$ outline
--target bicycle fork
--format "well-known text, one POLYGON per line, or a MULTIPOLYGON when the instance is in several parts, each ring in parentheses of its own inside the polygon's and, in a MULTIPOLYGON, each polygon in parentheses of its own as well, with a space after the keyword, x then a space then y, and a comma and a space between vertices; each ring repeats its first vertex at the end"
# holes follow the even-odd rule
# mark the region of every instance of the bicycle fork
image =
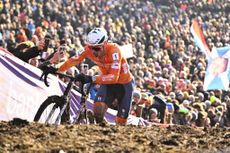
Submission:
MULTIPOLYGON (((59 122, 61 122, 61 120, 65 111, 67 111, 66 109, 68 109, 67 105, 68 106, 68 102, 65 103, 62 108, 60 112, 58 115, 57 119, 56 120, 55 123, 57 125, 59 122)), ((69 113, 68 113, 69 111, 65 115, 69 115, 69 113)), ((69 116, 67 116, 68 117, 68 121, 67 122, 69 121, 69 116)), ((66 117, 66 116, 65 116, 66 117)))
MULTIPOLYGON (((56 125, 58 125, 62 120, 63 115, 65 111, 68 111, 65 115, 68 115, 69 113, 69 110, 67 110, 69 103, 69 99, 67 100, 64 96, 64 100, 62 100, 59 104, 55 104, 53 107, 46 120, 45 123, 48 123, 52 116, 52 115, 57 108, 60 107, 60 111, 54 123, 56 125)), ((69 117, 67 116, 68 118, 69 121, 69 117)))
POLYGON ((87 113, 86 102, 87 96, 83 94, 81 98, 81 103, 80 101, 81 107, 79 109, 78 114, 74 120, 73 122, 74 124, 85 123, 87 124, 88 122, 87 117, 87 113))
POLYGON ((63 100, 64 104, 62 106, 59 114, 55 122, 56 126, 59 122, 63 122, 70 123, 70 92, 69 92, 71 89, 73 85, 73 81, 75 80, 70 80, 70 82, 67 87, 65 91, 64 90, 63 100), (66 118, 67 116, 67 120, 66 118))

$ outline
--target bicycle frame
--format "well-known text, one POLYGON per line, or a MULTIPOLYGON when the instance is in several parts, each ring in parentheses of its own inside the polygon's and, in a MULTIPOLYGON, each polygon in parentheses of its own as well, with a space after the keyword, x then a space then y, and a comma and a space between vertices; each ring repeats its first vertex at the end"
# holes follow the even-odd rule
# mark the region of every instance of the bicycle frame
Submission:
MULTIPOLYGON (((70 92, 73 86, 73 83, 76 79, 73 77, 62 73, 58 73, 58 71, 56 74, 62 77, 66 77, 70 79, 69 83, 68 83, 66 88, 62 97, 64 100, 64 105, 63 105, 61 110, 59 114, 57 120, 56 118, 55 124, 58 124, 60 121, 62 117, 64 112, 67 111, 67 114, 70 115, 70 96, 70 92)), ((85 93, 84 90, 84 84, 81 83, 81 88, 80 86, 81 91, 79 92, 83 95, 81 95, 81 99, 80 103, 81 107, 79 110, 78 117, 75 118, 73 122, 77 124, 81 122, 81 120, 82 120, 86 119, 85 123, 89 122, 87 120, 87 112, 86 101, 88 97, 89 91, 92 84, 90 84, 85 93)), ((70 119, 68 117, 68 119, 70 123, 70 119)))
POLYGON ((85 119, 86 124, 87 123, 89 122, 88 120, 87 113, 86 100, 88 99, 89 91, 92 85, 93 84, 90 84, 85 93, 84 90, 83 84, 80 85, 82 85, 81 88, 81 94, 82 92, 80 104, 82 106, 79 111, 78 116, 74 119, 73 123, 79 124, 81 121, 85 119))
MULTIPOLYGON (((64 74, 60 73, 56 72, 58 73, 54 73, 62 77, 67 77, 71 80, 68 83, 63 95, 57 99, 60 99, 58 100, 57 100, 55 104, 52 108, 48 116, 45 121, 45 123, 49 123, 48 122, 51 118, 55 110, 59 107, 60 107, 60 111, 54 123, 57 125, 60 121, 63 122, 63 120, 71 121, 69 120, 69 107, 70 109, 69 100, 69 95, 73 85, 73 83, 75 80, 75 78, 71 76, 64 74), (66 110, 66 114, 65 118, 63 118, 63 114, 66 110), (67 109, 68 107, 68 111, 67 109), (68 118, 66 118, 67 116, 68 118)), ((44 80, 44 81, 47 86, 47 75, 44 80)), ((48 97, 51 98, 52 101, 52 96, 48 97)))

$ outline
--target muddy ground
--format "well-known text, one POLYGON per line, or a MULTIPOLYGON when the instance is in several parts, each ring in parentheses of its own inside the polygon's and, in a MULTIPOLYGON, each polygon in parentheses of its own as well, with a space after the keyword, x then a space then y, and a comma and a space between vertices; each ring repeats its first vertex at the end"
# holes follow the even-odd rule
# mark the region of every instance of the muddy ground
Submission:
POLYGON ((0 121, 0 152, 56 152, 60 153, 67 152, 92 152, 103 153, 125 152, 127 153, 132 152, 137 153, 154 152, 176 152, 183 153, 203 152, 201 153, 210 152, 210 153, 217 152, 230 152, 230 129, 224 128, 219 128, 207 129, 207 130, 182 126, 175 126, 166 128, 157 126, 149 127, 126 126, 102 125, 60 125, 58 126, 35 123, 30 123, 26 121, 17 120, 13 120, 9 122, 0 121))

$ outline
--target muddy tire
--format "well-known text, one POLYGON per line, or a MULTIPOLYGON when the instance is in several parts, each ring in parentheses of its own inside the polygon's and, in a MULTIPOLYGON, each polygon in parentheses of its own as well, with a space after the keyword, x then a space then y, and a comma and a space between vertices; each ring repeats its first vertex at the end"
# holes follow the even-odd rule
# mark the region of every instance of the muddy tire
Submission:
POLYGON ((48 114, 49 116, 53 116, 55 111, 57 110, 61 110, 63 103, 63 99, 59 96, 50 96, 52 97, 48 97, 40 106, 34 118, 34 121, 37 122, 41 120, 42 118, 41 118, 46 112, 47 116, 43 117, 43 119, 45 119, 48 123, 49 121, 47 120, 48 114), (52 107, 52 109, 47 110, 48 107, 52 107))

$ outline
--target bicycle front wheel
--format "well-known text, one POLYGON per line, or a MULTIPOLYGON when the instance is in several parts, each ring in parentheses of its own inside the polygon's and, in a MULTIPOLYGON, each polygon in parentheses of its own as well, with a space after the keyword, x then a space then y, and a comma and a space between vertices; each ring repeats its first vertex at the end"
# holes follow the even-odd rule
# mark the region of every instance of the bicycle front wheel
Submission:
POLYGON ((52 96, 50 97, 49 97, 42 103, 37 112, 34 118, 34 121, 44 123, 54 124, 56 120, 60 117, 59 115, 62 108, 64 102, 62 98, 59 96, 52 96))

